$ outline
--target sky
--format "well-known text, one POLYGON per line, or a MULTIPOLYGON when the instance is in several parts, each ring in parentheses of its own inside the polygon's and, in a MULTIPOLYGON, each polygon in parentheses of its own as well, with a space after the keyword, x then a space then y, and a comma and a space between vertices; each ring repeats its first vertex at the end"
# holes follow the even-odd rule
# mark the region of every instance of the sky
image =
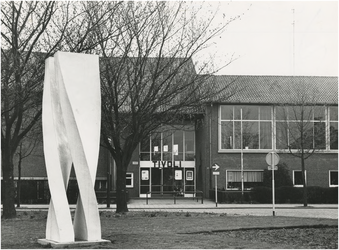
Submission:
POLYGON ((240 15, 240 19, 230 23, 224 33, 214 39, 212 45, 203 52, 206 57, 211 56, 217 68, 232 61, 227 67, 220 70, 217 74, 226 75, 291 75, 314 76, 338 76, 338 1, 239 1, 208 1, 210 8, 219 10, 215 21, 223 15, 227 18, 240 15))

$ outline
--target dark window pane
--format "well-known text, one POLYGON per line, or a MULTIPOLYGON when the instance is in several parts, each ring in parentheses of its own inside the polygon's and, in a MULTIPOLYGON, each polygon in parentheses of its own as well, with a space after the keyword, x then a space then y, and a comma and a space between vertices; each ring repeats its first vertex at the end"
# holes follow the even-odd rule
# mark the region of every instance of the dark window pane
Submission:
POLYGON ((271 122, 260 122, 260 148, 263 149, 271 149, 272 147, 272 139, 271 122))
POLYGON ((163 160, 167 160, 171 161, 172 159, 172 132, 164 132, 163 135, 163 160))
POLYGON ((313 120, 314 114, 313 110, 315 109, 311 106, 293 106, 289 108, 289 120, 301 121, 299 120, 309 121, 313 120))
POLYGON ((276 109, 276 120, 282 121, 286 121, 287 119, 288 107, 286 106, 277 106, 276 109))
POLYGON ((185 131, 185 152, 193 152, 194 150, 194 131, 185 131))
POLYGON ((289 143, 288 145, 293 149, 300 149, 301 135, 300 129, 299 125, 301 125, 297 122, 289 122, 288 125, 289 139, 289 143))
POLYGON ((326 137, 325 126, 326 126, 325 122, 317 122, 315 123, 314 124, 314 147, 317 149, 326 149, 326 137))
POLYGON ((330 125, 330 149, 338 149, 338 122, 331 122, 330 125))
POLYGON ((338 121, 338 107, 330 107, 330 120, 333 121, 338 121))
POLYGON ((260 109, 260 120, 270 120, 272 119, 271 114, 271 107, 263 106, 261 106, 260 109))
POLYGON ((153 135, 152 133, 152 138, 151 145, 152 143, 151 152, 152 152, 151 156, 151 160, 161 160, 161 133, 154 133, 153 135))
POLYGON ((150 137, 148 136, 143 140, 142 141, 140 145, 140 151, 143 152, 150 152, 150 137))
POLYGON ((221 149, 232 149, 233 147, 233 122, 229 122, 223 121, 221 123, 221 149))
POLYGON ((241 140, 240 142, 241 134, 241 123, 240 121, 238 122, 234 122, 234 133, 232 138, 233 142, 233 149, 240 149, 241 147, 241 140))
POLYGON ((287 149, 288 142, 287 131, 287 123, 285 122, 276 122, 276 145, 277 149, 287 149))
POLYGON ((232 120, 233 118, 233 106, 229 106, 223 105, 221 107, 221 119, 224 120, 232 120))
POLYGON ((330 171, 330 185, 338 185, 338 171, 330 171))
POLYGON ((150 161, 150 153, 140 153, 140 160, 143 161, 150 161))
POLYGON ((174 149, 173 147, 174 160, 179 161, 183 160, 183 131, 175 131, 174 134, 174 149))
POLYGON ((314 120, 325 120, 325 107, 323 106, 315 106, 314 109, 314 120))
POLYGON ((250 149, 259 149, 259 139, 258 122, 243 122, 242 128, 243 130, 243 148, 250 149))
POLYGON ((256 106, 235 106, 234 108, 234 112, 235 120, 240 120, 241 118, 241 111, 240 111, 242 108, 242 119, 245 120, 258 120, 259 118, 259 108, 256 106))
POLYGON ((302 176, 302 172, 300 171, 294 171, 294 185, 303 185, 302 176))

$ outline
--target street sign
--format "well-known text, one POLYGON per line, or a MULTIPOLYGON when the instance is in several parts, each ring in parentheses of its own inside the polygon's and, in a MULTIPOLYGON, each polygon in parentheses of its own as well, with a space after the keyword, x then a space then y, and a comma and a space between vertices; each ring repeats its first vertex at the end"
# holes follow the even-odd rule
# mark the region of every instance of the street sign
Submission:
POLYGON ((219 169, 221 167, 219 165, 215 164, 213 164, 212 167, 213 170, 215 171, 219 169))
MULTIPOLYGON (((272 167, 273 166, 268 166, 268 170, 272 170, 272 167)), ((273 170, 278 170, 278 166, 274 166, 274 169, 273 170)))
POLYGON ((278 164, 280 159, 279 155, 274 152, 271 152, 267 154, 266 157, 266 161, 269 166, 271 166, 274 162, 274 165, 277 165, 278 164))
POLYGON ((278 169, 277 165, 278 165, 280 159, 279 155, 274 152, 269 152, 266 156, 266 161, 269 166, 268 165, 268 170, 271 170, 272 172, 272 200, 273 212, 273 216, 275 216, 275 185, 274 174, 274 170, 276 170, 278 169))
POLYGON ((215 198, 216 208, 217 206, 217 176, 221 173, 218 171, 217 170, 221 167, 215 163, 215 165, 214 163, 211 167, 213 170, 213 174, 215 177, 215 198))

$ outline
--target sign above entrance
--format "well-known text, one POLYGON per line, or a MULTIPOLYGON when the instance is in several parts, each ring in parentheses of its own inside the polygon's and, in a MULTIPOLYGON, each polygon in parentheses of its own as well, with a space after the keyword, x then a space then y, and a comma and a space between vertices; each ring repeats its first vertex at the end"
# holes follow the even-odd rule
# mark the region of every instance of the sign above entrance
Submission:
POLYGON ((156 161, 139 161, 139 167, 144 168, 142 167, 153 168, 194 168, 195 166, 195 161, 163 161, 160 160, 156 161))
POLYGON ((182 164, 181 161, 154 161, 153 160, 154 168, 182 168, 182 164))

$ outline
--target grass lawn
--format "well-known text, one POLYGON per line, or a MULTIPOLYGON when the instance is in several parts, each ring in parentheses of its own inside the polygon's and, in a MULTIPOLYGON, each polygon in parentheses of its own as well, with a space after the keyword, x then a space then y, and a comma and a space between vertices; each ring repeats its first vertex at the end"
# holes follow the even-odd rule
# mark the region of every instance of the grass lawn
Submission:
MULTIPOLYGON (((87 248, 130 249, 146 249, 151 248, 155 249, 212 248, 222 249, 229 248, 328 248, 338 249, 338 220, 270 216, 238 216, 223 214, 175 212, 131 212, 121 215, 114 212, 106 212, 100 211, 102 231, 102 238, 110 241, 111 243, 99 246, 91 246, 87 248)), ((33 249, 43 248, 36 240, 45 238, 47 211, 37 211, 25 212, 19 211, 17 219, 1 220, 1 248, 6 249, 33 249)))

